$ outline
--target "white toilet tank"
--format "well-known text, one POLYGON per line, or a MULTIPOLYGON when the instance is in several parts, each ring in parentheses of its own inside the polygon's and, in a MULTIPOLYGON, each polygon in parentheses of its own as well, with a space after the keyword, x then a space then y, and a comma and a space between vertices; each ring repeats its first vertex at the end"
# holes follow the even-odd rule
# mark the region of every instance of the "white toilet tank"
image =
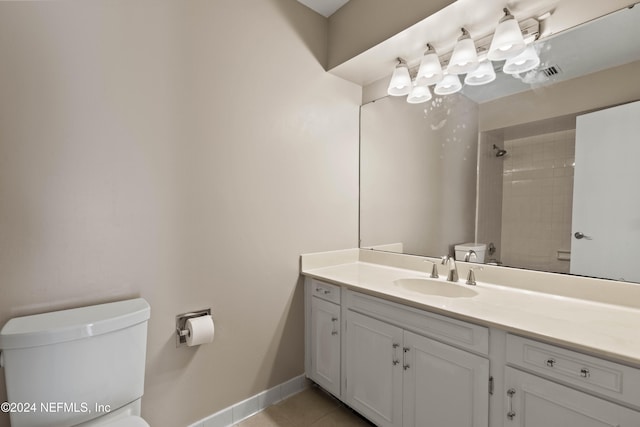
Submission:
POLYGON ((471 250, 475 253, 475 257, 471 257, 470 262, 481 263, 485 263, 486 244, 473 242, 471 243, 458 244, 454 246, 455 254, 455 259, 458 261, 464 261, 465 255, 471 250))
POLYGON ((135 401, 143 395, 146 351, 147 323, 150 316, 150 306, 143 298, 10 319, 0 331, 0 347, 5 374, 8 402, 22 405, 19 412, 11 412, 10 417, 12 427, 69 426, 95 419, 135 401))

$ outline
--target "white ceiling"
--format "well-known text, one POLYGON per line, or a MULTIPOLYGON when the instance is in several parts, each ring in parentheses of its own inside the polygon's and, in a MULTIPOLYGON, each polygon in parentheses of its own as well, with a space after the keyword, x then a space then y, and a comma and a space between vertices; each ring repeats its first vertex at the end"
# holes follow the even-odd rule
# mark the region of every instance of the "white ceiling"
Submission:
POLYGON ((330 16, 334 13, 341 7, 350 0, 297 0, 301 3, 305 5, 320 14, 326 17, 330 16))

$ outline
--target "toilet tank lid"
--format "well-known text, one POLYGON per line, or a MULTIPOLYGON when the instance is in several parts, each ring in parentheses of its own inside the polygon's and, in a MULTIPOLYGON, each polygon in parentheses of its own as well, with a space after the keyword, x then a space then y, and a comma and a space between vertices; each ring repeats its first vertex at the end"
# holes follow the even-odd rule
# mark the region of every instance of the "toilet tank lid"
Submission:
POLYGON ((486 244, 482 243, 473 242, 469 242, 469 243, 458 244, 454 246, 455 251, 456 250, 461 250, 465 251, 472 250, 477 251, 486 250, 486 244))
POLYGON ((142 298, 133 299, 84 307, 13 318, 8 321, 0 331, 0 350, 34 347, 81 339, 99 335, 126 328, 148 320, 150 316, 150 305, 142 298))

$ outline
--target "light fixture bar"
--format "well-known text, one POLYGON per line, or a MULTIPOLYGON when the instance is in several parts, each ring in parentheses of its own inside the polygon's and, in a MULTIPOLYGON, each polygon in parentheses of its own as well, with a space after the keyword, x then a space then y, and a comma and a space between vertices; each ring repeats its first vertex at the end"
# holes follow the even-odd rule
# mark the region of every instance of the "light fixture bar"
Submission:
MULTIPOLYGON (((527 40, 537 40, 540 33, 539 32, 540 28, 539 21, 534 18, 529 18, 518 22, 522 31, 523 37, 527 40)), ((479 56, 484 53, 488 53, 491 43, 494 34, 492 33, 475 41, 476 48, 479 56)), ((453 51, 453 50, 439 56, 440 62, 443 69, 447 67, 453 51)), ((418 63, 410 67, 410 71, 412 75, 416 74, 420 63, 418 63)))
POLYGON ((541 24, 535 17, 518 22, 508 9, 503 8, 504 15, 495 32, 475 41, 465 27, 461 28, 461 35, 454 46, 452 51, 440 57, 429 42, 419 63, 410 68, 405 60, 399 56, 387 90, 388 96, 407 96, 407 102, 413 104, 425 102, 432 98, 429 86, 435 84, 434 91, 435 95, 450 95, 463 89, 459 75, 466 75, 464 81, 467 85, 476 86, 491 83, 496 77, 493 62, 507 60, 502 69, 503 73, 516 74, 527 71, 538 66, 540 62, 533 43, 540 37, 541 24))

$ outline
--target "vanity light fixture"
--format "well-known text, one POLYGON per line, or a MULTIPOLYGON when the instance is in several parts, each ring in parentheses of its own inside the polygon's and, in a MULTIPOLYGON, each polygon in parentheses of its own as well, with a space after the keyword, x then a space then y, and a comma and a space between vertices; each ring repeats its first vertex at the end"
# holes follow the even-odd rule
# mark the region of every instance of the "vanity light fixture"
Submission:
POLYGON ((503 8, 504 15, 500 20, 494 33, 486 35, 474 41, 466 27, 461 28, 462 33, 453 47, 453 51, 439 56, 432 44, 428 42, 418 65, 410 71, 406 59, 399 58, 388 87, 388 94, 394 96, 409 95, 406 102, 413 103, 425 102, 430 99, 432 92, 438 95, 451 95, 463 89, 460 75, 465 75, 463 80, 465 85, 476 86, 491 83, 496 79, 496 69, 502 68, 503 73, 522 78, 523 82, 528 83, 522 76, 529 76, 531 71, 539 67, 541 61, 533 44, 544 33, 550 33, 547 22, 552 11, 535 17, 517 21, 507 8, 503 8), (505 61, 502 67, 493 67, 495 61, 505 61), (413 83, 411 76, 415 76, 413 83))
POLYGON ((490 60, 484 59, 486 60, 481 61, 477 69, 467 74, 464 80, 464 83, 471 86, 477 86, 487 84, 493 82, 496 78, 496 74, 492 64, 490 60))
POLYGON ((475 44, 468 31, 464 27, 461 28, 462 34, 458 39, 453 51, 447 70, 448 74, 464 74, 472 71, 476 69, 478 65, 478 58, 475 44))
POLYGON ((433 98, 430 89, 425 85, 419 85, 415 82, 412 90, 407 98, 407 102, 412 104, 416 104, 426 102, 433 98))
POLYGON ((488 56, 489 60, 494 61, 506 60, 515 56, 523 52, 525 48, 525 41, 523 37, 522 32, 518 23, 508 9, 504 8, 503 10, 505 14, 500 20, 495 32, 489 49, 488 56))
POLYGON ((540 59, 533 45, 529 45, 521 54, 507 60, 503 68, 503 72, 507 74, 518 74, 530 71, 536 68, 540 63, 540 59))
POLYGON ((395 68, 387 91, 389 95, 394 96, 399 96, 408 95, 412 88, 411 78, 409 72, 407 64, 405 60, 401 58, 397 58, 398 62, 395 68))
POLYGON ((455 74, 445 74, 442 81, 435 85, 434 92, 438 95, 448 95, 456 93, 462 89, 462 85, 460 81, 459 76, 455 74))
POLYGON ((443 78, 443 72, 438 55, 432 45, 428 43, 427 45, 427 49, 424 53, 416 77, 416 84, 423 86, 427 86, 439 83, 443 78))

